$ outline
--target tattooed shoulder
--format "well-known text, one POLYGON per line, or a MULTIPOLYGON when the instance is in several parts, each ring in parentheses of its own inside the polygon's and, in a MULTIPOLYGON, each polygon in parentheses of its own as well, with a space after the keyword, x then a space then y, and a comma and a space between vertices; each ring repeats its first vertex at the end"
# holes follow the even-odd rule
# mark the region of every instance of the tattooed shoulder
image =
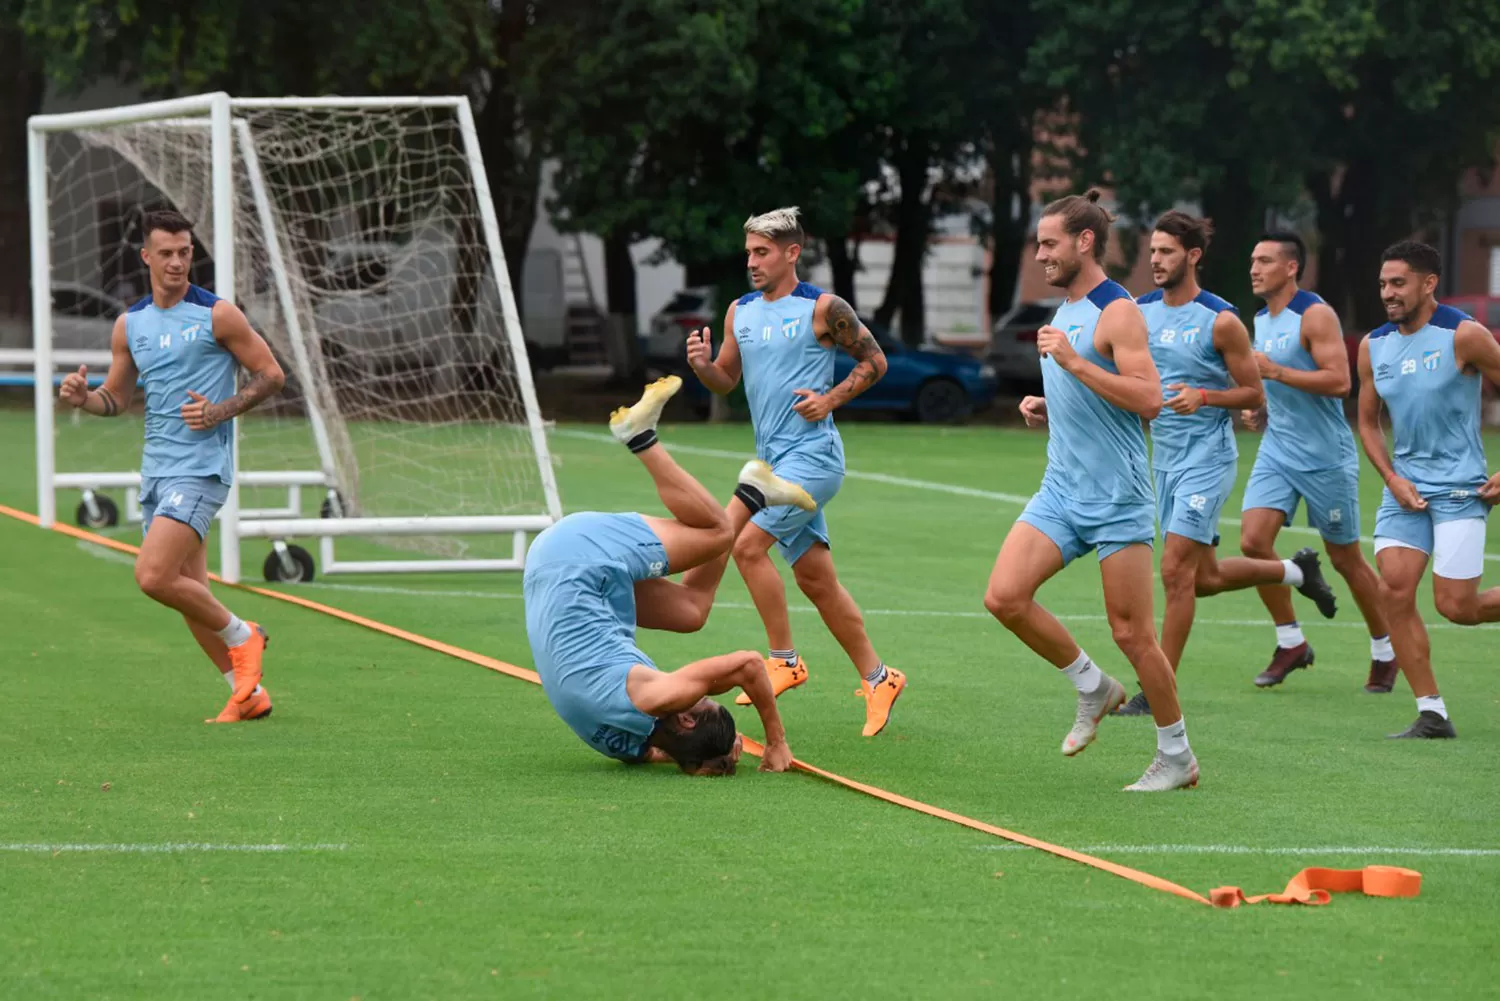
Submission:
POLYGON ((860 321, 852 306, 837 295, 830 295, 825 317, 828 336, 838 346, 858 358, 863 358, 880 350, 873 337, 860 321))

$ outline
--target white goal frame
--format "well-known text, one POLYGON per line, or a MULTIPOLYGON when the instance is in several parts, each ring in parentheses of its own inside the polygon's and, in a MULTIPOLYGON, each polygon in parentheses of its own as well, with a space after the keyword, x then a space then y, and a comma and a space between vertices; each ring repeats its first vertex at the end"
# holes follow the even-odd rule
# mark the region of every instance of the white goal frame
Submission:
POLYGON ((334 457, 315 395, 308 391, 304 401, 322 469, 314 470, 241 471, 239 457, 239 424, 236 420, 233 444, 235 478, 219 516, 220 577, 233 584, 241 579, 240 540, 264 537, 286 563, 286 538, 318 538, 320 545, 319 571, 328 574, 523 570, 527 534, 540 532, 562 517, 562 508, 499 231, 498 220, 479 145, 472 108, 467 97, 311 98, 235 98, 218 93, 83 112, 32 116, 28 121, 29 212, 34 343, 30 351, 0 351, 0 362, 30 362, 35 376, 36 459, 39 525, 49 530, 57 519, 57 490, 123 487, 129 491, 127 510, 135 511, 140 472, 108 471, 60 474, 56 471, 54 427, 56 368, 81 364, 109 366, 110 352, 54 351, 52 343, 51 261, 47 150, 48 133, 143 122, 159 122, 165 127, 205 127, 209 129, 213 220, 212 257, 216 292, 233 301, 236 285, 234 144, 237 137, 270 262, 277 298, 288 326, 295 371, 304 387, 314 386, 312 369, 282 257, 281 241, 247 123, 235 117, 236 110, 317 108, 358 109, 450 108, 455 110, 474 189, 490 268, 498 290, 504 325, 543 491, 543 508, 533 515, 366 517, 344 517, 334 504, 334 517, 304 517, 301 511, 302 487, 335 490, 334 457), (334 539, 347 536, 472 535, 512 534, 513 556, 503 559, 410 559, 337 561, 334 539), (280 508, 245 509, 240 506, 240 485, 287 488, 287 504, 280 508))

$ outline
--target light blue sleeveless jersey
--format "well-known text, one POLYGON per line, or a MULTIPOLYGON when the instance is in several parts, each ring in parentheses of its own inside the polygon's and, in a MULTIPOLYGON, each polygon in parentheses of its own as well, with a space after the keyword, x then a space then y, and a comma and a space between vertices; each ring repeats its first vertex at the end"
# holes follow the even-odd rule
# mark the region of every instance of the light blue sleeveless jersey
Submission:
POLYGON ((211 312, 219 297, 192 284, 183 299, 167 309, 156 308, 150 296, 134 304, 126 314, 126 341, 145 386, 146 398, 144 445, 141 473, 144 478, 215 477, 228 486, 232 481, 232 422, 227 421, 208 431, 190 431, 181 415, 181 407, 190 401, 187 390, 193 390, 214 403, 235 395, 238 360, 215 340, 211 312))
MULTIPOLYGON (((1230 303, 1205 290, 1190 302, 1179 306, 1168 306, 1160 289, 1137 300, 1148 326, 1150 350, 1162 383, 1164 400, 1176 396, 1179 391, 1166 388, 1175 383, 1210 390, 1225 390, 1234 385, 1222 355, 1214 346, 1213 328, 1219 312, 1238 312, 1230 303)), ((1230 412, 1218 407, 1202 407, 1193 414, 1178 414, 1166 408, 1151 423, 1153 468, 1162 471, 1221 465, 1238 459, 1230 412)))
POLYGON ((1461 370, 1453 348, 1457 326, 1473 317, 1453 307, 1439 305, 1426 325, 1411 335, 1403 334, 1396 324, 1386 324, 1369 334, 1369 357, 1377 392, 1390 411, 1395 443, 1393 462, 1396 473, 1412 482, 1424 497, 1468 498, 1489 478, 1480 430, 1481 375, 1461 370))
POLYGON ((800 388, 826 394, 834 385, 835 350, 821 345, 814 332, 814 311, 822 289, 801 281, 789 295, 770 302, 758 290, 737 299, 733 333, 741 356, 743 377, 753 422, 758 457, 773 464, 786 455, 809 446, 821 446, 825 453, 832 449, 842 470, 842 446, 831 415, 816 423, 810 423, 791 409, 801 399, 793 393, 800 388))
MULTIPOLYGON (((1265 380, 1268 417, 1260 453, 1289 469, 1307 471, 1354 466, 1358 465, 1352 434, 1344 414, 1343 399, 1307 393, 1274 380, 1265 380)), ((1313 293, 1300 289, 1281 313, 1273 317, 1265 307, 1254 318, 1255 348, 1283 367, 1314 372, 1319 367, 1301 342, 1302 317, 1306 310, 1325 301, 1313 293)))
MULTIPOLYGON (((1081 503, 1151 504, 1153 494, 1141 417, 1109 403, 1060 366, 1049 355, 1041 363, 1049 429, 1048 462, 1042 486, 1067 499, 1081 503)), ((1076 352, 1086 360, 1114 374, 1118 367, 1095 349, 1095 331, 1103 309, 1117 299, 1134 300, 1122 286, 1108 278, 1083 297, 1060 305, 1051 324, 1065 331, 1076 352)))

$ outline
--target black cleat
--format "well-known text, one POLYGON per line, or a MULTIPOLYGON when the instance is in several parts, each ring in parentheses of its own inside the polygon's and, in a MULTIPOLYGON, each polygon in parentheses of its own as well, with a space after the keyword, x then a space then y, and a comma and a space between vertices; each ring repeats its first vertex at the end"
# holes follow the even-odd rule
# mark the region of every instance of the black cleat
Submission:
POLYGON ((1399 670, 1397 660, 1381 661, 1372 659, 1368 678, 1364 686, 1364 691, 1373 694, 1383 694, 1392 692, 1399 670))
POLYGON ((1312 548, 1305 548, 1298 551, 1290 560, 1302 571, 1304 581, 1297 589, 1302 595, 1313 601, 1321 614, 1326 618, 1333 618, 1336 613, 1336 598, 1322 572, 1318 554, 1312 548))
POLYGON ((1254 684, 1258 687, 1271 687, 1281 684, 1291 671, 1312 666, 1315 659, 1313 650, 1309 644, 1305 642, 1294 648, 1277 647, 1271 662, 1265 670, 1255 677, 1254 684))
POLYGON ((1388 739, 1454 739, 1457 735, 1451 721, 1431 710, 1423 710, 1412 725, 1403 732, 1388 735, 1388 739))
POLYGON ((1112 711, 1111 715, 1126 716, 1150 716, 1150 708, 1144 691, 1138 691, 1130 700, 1112 711))

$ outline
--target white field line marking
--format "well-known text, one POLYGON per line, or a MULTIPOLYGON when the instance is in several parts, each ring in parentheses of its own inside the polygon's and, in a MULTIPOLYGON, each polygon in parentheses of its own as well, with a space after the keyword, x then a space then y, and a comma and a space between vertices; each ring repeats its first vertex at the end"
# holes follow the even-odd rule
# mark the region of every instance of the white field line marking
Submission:
MULTIPOLYGON (((1350 855, 1371 856, 1388 855, 1482 857, 1500 857, 1500 849, 1421 847, 1334 846, 1316 847, 1161 844, 1150 845, 1102 844, 1082 847, 1076 850, 1091 853, 1120 855, 1125 854, 1153 855, 1162 854, 1244 855, 1350 855)), ((978 845, 977 850, 992 851, 1033 851, 1029 846, 1012 844, 978 845)))
MULTIPOLYGON (((471 590, 433 589, 428 590, 390 586, 320 581, 296 585, 294 590, 314 589, 385 595, 404 597, 496 601, 521 601, 522 594, 471 590)), ((992 618, 988 612, 961 610, 889 609, 863 609, 864 614, 881 617, 914 618, 942 618, 988 620, 992 618)), ((79 549, 98 558, 127 565, 134 565, 130 556, 79 539, 76 544, 79 549)), ((1264 626, 1268 620, 1254 619, 1223 619, 1197 618, 1194 625, 1235 628, 1264 626)), ((1101 614, 1061 614, 1056 617, 1065 622, 1105 622, 1108 618, 1101 614)), ((1320 628, 1365 629, 1364 623, 1353 621, 1320 621, 1315 624, 1320 628)), ((714 608, 738 611, 755 611, 754 605, 748 603, 716 600, 714 608)), ((1428 629, 1500 629, 1500 625, 1460 626, 1445 622, 1428 623, 1428 629)), ((817 609, 803 605, 788 605, 792 613, 813 614, 817 609)))
POLYGON ((136 854, 160 854, 218 852, 241 853, 290 853, 344 851, 349 847, 344 843, 312 844, 229 844, 193 843, 0 843, 0 852, 51 854, 66 852, 78 852, 136 854))
MULTIPOLYGON (((307 588, 421 598, 462 599, 500 601, 521 601, 522 594, 483 591, 438 589, 426 590, 377 585, 316 581, 297 585, 293 590, 307 588)), ((865 615, 896 617, 941 618, 992 620, 992 615, 983 611, 873 608, 862 610, 865 615)), ((1234 627, 1255 627, 1266 626, 1268 619, 1206 619, 1195 619, 1195 625, 1234 627)), ((1107 622, 1104 614, 1061 614, 1056 617, 1063 621, 1088 622, 1107 622)), ((713 608, 740 611, 755 611, 755 606, 749 603, 726 601, 715 601, 713 608)), ((1366 629, 1362 622, 1340 622, 1317 620, 1315 626, 1354 629, 1366 629)), ((1429 623, 1429 629, 1495 629, 1497 625, 1459 626, 1445 622, 1429 623)), ((792 613, 815 614, 817 609, 804 605, 788 605, 792 613)), ((95 548, 81 541, 80 547, 95 548)))
MULTIPOLYGON (((950 484, 850 470, 846 470, 846 478, 864 480, 934 492, 984 499, 1021 506, 1027 504, 1031 498, 1027 496, 989 491, 950 484)), ((670 448, 675 452, 744 461, 755 455, 701 447, 672 444, 670 448)), ((619 445, 613 437, 605 434, 566 429, 558 429, 553 434, 576 439, 619 445)), ((1308 526, 1284 525, 1282 531, 1303 535, 1318 535, 1317 530, 1308 526)), ((1240 525, 1239 518, 1221 517, 1220 525, 1240 525)), ((1489 561, 1500 562, 1500 555, 1486 552, 1484 558, 1489 561)), ((1359 541, 1373 545, 1373 537, 1361 536, 1359 541)))

